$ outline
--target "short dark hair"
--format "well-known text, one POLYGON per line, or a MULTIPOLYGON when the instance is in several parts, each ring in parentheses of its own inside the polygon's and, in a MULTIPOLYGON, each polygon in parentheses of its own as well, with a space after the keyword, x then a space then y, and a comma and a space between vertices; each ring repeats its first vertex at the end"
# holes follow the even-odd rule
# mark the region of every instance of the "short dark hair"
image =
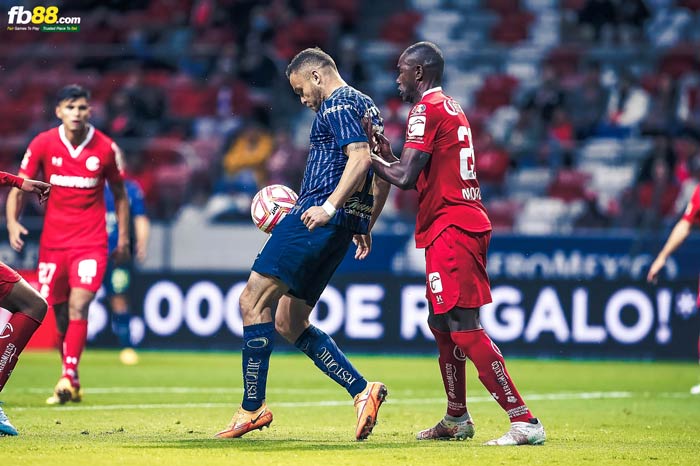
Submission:
POLYGON ((91 96, 89 91, 85 88, 77 84, 72 84, 66 86, 59 90, 56 96, 56 105, 58 105, 65 100, 75 100, 80 98, 84 98, 89 101, 91 96))
POLYGON ((444 58, 442 52, 438 46, 431 42, 426 41, 422 41, 409 46, 403 53, 406 57, 410 57, 418 64, 422 65, 427 68, 433 68, 440 73, 439 74, 441 77, 444 67, 444 58))
POLYGON ((287 79, 293 73, 298 71, 302 68, 310 65, 318 67, 330 67, 337 72, 337 67, 331 56, 318 47, 313 48, 308 48, 298 53, 290 62, 286 70, 287 79))

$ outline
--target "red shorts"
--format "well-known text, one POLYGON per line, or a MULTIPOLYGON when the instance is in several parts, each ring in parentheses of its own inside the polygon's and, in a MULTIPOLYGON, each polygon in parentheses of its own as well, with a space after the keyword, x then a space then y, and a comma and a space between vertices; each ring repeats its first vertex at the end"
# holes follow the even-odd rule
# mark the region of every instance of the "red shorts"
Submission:
POLYGON ((1 262, 0 263, 0 301, 7 297, 11 291, 14 285, 21 280, 21 276, 14 270, 8 266, 1 262))
POLYGON ((489 279, 486 271, 487 251, 490 240, 491 232, 474 233, 465 231, 455 226, 451 226, 443 230, 440 234, 426 249, 426 297, 432 305, 435 314, 446 313, 455 307, 470 308, 476 308, 492 302, 489 279))
POLYGON ((107 267, 107 248, 92 247, 84 249, 56 249, 40 248, 39 255, 39 261, 37 273, 40 286, 40 292, 47 300, 50 305, 67 302, 72 288, 83 288, 95 293, 99 290, 107 267))

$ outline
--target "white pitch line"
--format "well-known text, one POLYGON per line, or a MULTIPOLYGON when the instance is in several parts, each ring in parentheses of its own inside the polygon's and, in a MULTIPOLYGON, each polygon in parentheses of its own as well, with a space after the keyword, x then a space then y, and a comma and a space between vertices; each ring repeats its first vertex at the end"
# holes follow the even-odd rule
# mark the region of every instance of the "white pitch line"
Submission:
MULTIPOLYGON (((57 407, 38 406, 26 407, 13 407, 12 411, 42 410, 51 409, 58 411, 105 411, 135 409, 181 409, 234 408, 238 405, 236 401, 231 403, 167 403, 133 404, 95 405, 72 405, 57 407)), ((528 394, 526 398, 529 400, 546 401, 577 400, 598 400, 643 397, 648 397, 648 393, 613 391, 611 392, 587 392, 528 394)), ((326 401, 292 402, 275 402, 272 406, 284 408, 317 407, 350 406, 352 402, 348 400, 328 400, 326 401)), ((386 401, 393 405, 440 404, 446 403, 444 397, 428 398, 395 398, 391 397, 386 401)), ((468 403, 484 403, 493 401, 492 397, 482 396, 468 398, 468 403)))

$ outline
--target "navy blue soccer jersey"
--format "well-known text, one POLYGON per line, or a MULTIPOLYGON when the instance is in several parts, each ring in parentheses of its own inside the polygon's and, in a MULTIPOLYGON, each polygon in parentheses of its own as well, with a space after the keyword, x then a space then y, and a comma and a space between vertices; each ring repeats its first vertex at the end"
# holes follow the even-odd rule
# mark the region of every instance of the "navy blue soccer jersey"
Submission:
MULTIPOLYGON (((109 252, 115 250, 118 242, 118 229, 114 198, 108 183, 105 183, 105 189, 106 225, 108 237, 109 252)), ((129 200, 130 210, 130 218, 132 221, 134 217, 146 214, 143 191, 137 182, 126 178, 124 182, 126 192, 129 200)), ((130 227, 130 232, 133 234, 134 229, 130 227)))
MULTIPOLYGON (((347 157, 343 151, 343 147, 354 142, 367 142, 368 140, 361 123, 363 116, 368 115, 372 117, 373 125, 383 126, 378 109, 370 97, 349 86, 344 86, 335 90, 321 105, 312 126, 310 137, 310 148, 297 206, 290 214, 299 216, 310 207, 322 205, 338 185, 347 162, 347 157)), ((367 233, 373 204, 372 186, 373 174, 370 168, 361 191, 355 192, 336 214, 329 223, 345 227, 355 233, 367 233)))

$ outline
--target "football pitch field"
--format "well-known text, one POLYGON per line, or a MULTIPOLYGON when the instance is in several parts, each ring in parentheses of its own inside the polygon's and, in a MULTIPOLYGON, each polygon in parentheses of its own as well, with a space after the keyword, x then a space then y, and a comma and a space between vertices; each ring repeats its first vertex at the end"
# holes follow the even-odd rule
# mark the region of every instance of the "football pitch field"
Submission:
POLYGON ((87 350, 81 364, 81 381, 85 389, 83 402, 54 407, 43 404, 59 375, 59 357, 54 353, 34 352, 23 354, 12 378, 1 395, 6 413, 20 432, 20 437, 0 437, 0 460, 3 465, 91 466, 114 465, 329 465, 648 465, 700 465, 700 397, 689 395, 689 387, 697 382, 700 372, 696 363, 572 361, 509 359, 509 370, 531 409, 543 421, 548 437, 545 446, 507 447, 485 447, 480 444, 507 431, 508 419, 479 382, 473 367, 468 363, 469 408, 476 425, 476 438, 466 441, 416 442, 415 431, 434 425, 444 412, 445 401, 435 357, 353 355, 351 359, 369 380, 380 380, 387 384, 390 395, 380 411, 378 424, 367 441, 354 442, 354 412, 350 396, 319 372, 303 354, 273 354, 267 394, 268 404, 275 416, 271 428, 252 432, 237 440, 215 440, 211 436, 226 425, 241 399, 240 353, 142 352, 139 366, 121 366, 116 351, 87 350))

